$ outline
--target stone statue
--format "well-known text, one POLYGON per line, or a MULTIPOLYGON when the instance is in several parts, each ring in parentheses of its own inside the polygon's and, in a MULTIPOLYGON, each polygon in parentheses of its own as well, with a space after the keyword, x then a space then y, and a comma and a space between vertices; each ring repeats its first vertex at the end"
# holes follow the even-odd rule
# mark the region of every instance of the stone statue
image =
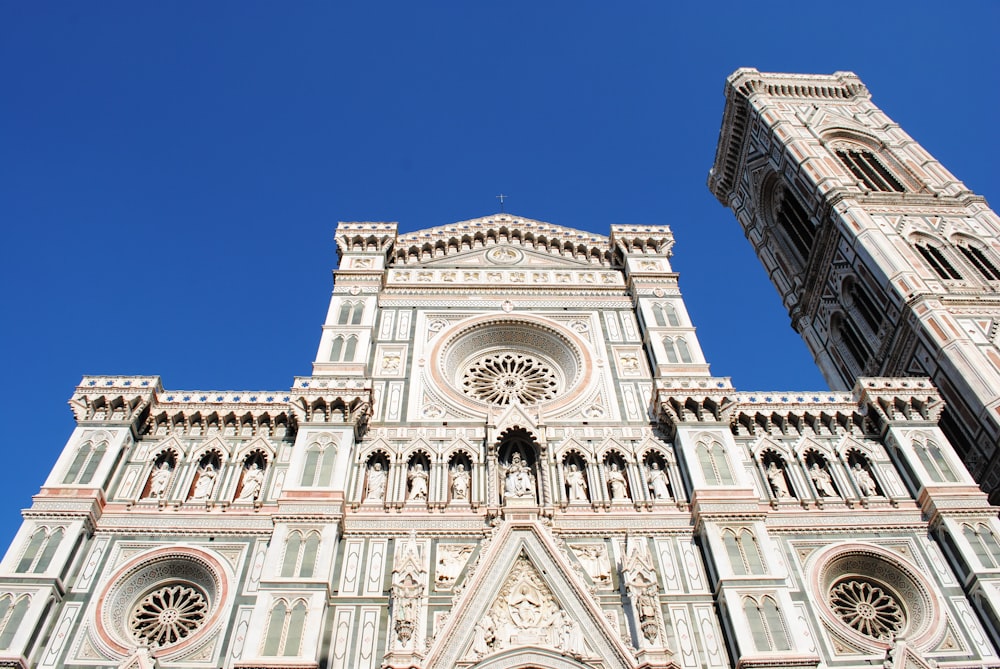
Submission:
POLYGON ((617 501, 629 500, 627 485, 624 474, 616 462, 612 462, 608 471, 607 478, 612 500, 617 501))
POLYGON ((376 460, 371 466, 368 473, 368 477, 367 490, 365 499, 372 501, 379 501, 383 500, 386 488, 387 477, 387 473, 382 467, 382 463, 376 460))
POLYGON ((407 574, 399 581, 392 586, 392 592, 394 627, 399 643, 406 645, 413 636, 417 624, 421 598, 423 594, 423 585, 415 580, 411 574, 407 574))
POLYGON ((779 498, 786 498, 790 497, 790 493, 788 489, 787 483, 783 469, 779 468, 773 460, 769 464, 765 472, 771 488, 774 495, 779 498))
POLYGON ((258 499, 260 495, 264 478, 264 472, 255 461, 246 470, 244 474, 242 488, 236 501, 254 501, 258 499))
POLYGON ((198 501, 208 500, 214 490, 217 477, 217 473, 215 468, 210 461, 201 470, 196 483, 191 499, 198 501))
POLYGON ((588 500, 586 479, 584 474, 575 463, 570 463, 565 470, 565 479, 568 490, 568 494, 570 502, 584 502, 588 500))
POLYGON ((515 451, 512 456, 510 465, 506 468, 505 489, 505 498, 519 498, 534 497, 534 481, 532 472, 530 467, 523 461, 520 453, 515 451))
POLYGON ((467 501, 469 497, 470 483, 470 474, 465 468, 464 463, 458 462, 452 470, 451 495, 453 501, 467 501))
POLYGON ((809 474, 816 488, 818 494, 822 497, 835 497, 839 496, 833 487, 832 478, 825 468, 820 466, 818 462, 814 462, 809 469, 809 474))
POLYGON ((665 471, 661 469, 659 463, 655 460, 650 463, 650 468, 647 474, 647 483, 652 495, 655 500, 665 500, 670 498, 669 482, 665 471))
POLYGON ((851 470, 854 476, 862 495, 866 497, 879 495, 877 484, 868 470, 859 462, 855 462, 851 470))
POLYGON ((581 545, 574 545, 573 549, 577 556, 581 564, 594 583, 602 585, 610 584, 611 580, 611 575, 605 547, 600 544, 585 544, 581 545))
POLYGON ((472 650, 476 657, 482 657, 490 653, 496 644, 496 625, 491 615, 488 611, 479 621, 475 626, 472 650))
POLYGON ((158 467, 154 469, 151 475, 149 493, 149 498, 154 499, 162 499, 166 494, 172 474, 172 471, 168 462, 164 461, 158 467))
POLYGON ((428 474, 422 463, 415 463, 414 467, 409 471, 408 477, 410 488, 408 499, 416 501, 426 501, 428 492, 428 474))

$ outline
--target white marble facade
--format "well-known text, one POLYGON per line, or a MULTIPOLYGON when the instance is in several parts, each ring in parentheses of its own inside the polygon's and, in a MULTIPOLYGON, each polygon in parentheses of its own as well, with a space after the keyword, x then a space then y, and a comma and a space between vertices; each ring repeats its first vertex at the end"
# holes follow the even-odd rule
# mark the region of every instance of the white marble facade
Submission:
POLYGON ((85 377, 70 400, 78 425, 0 566, 0 666, 64 667, 597 668, 998 666, 1000 524, 938 424, 944 404, 927 378, 858 377, 848 392, 744 392, 710 373, 671 269, 672 235, 666 226, 612 226, 609 237, 504 214, 408 233, 391 223, 341 223, 336 232, 340 262, 311 377, 297 377, 289 391, 170 391, 155 377, 85 377))

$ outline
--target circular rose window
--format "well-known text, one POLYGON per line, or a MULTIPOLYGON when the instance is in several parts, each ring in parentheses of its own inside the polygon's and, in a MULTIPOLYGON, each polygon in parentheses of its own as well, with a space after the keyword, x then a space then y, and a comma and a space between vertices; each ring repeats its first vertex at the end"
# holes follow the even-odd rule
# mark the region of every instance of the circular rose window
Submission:
POLYGON ((199 588, 182 584, 160 587, 142 598, 134 608, 129 618, 129 628, 133 637, 155 647, 173 644, 183 640, 203 626, 207 619, 209 611, 208 598, 199 588))
POLYGON ((482 318, 461 324, 438 341, 432 354, 437 363, 431 368, 439 387, 462 404, 505 406, 516 402, 527 405, 545 404, 551 407, 573 400, 588 377, 585 372, 591 365, 589 352, 576 335, 553 324, 533 317, 512 315, 482 318))

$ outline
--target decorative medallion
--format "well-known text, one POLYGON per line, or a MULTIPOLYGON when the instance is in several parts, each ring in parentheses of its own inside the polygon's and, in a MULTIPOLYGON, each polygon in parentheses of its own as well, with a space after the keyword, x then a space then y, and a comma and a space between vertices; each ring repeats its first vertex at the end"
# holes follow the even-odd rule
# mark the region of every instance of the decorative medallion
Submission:
POLYGON ((559 386, 557 377, 547 365, 529 356, 512 353, 497 353, 487 355, 471 364, 462 381, 463 390, 466 394, 489 403, 499 405, 507 405, 515 398, 523 404, 532 404, 550 399, 555 396, 559 386))
POLYGON ((523 252, 506 245, 502 245, 495 248, 487 253, 487 259, 492 262, 499 264, 513 264, 519 262, 523 257, 523 252))

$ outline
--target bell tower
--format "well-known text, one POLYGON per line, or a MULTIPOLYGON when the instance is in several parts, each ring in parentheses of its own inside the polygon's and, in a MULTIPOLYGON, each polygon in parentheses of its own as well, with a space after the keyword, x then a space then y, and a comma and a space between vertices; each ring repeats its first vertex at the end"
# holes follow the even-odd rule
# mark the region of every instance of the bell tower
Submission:
POLYGON ((970 470, 995 503, 1000 496, 1000 220, 981 196, 972 193, 872 102, 870 92, 855 74, 791 75, 740 69, 727 79, 725 109, 715 161, 707 183, 720 202, 732 209, 788 309, 792 325, 804 338, 824 376, 834 389, 850 388, 859 376, 929 376, 948 404, 940 424, 970 470))

